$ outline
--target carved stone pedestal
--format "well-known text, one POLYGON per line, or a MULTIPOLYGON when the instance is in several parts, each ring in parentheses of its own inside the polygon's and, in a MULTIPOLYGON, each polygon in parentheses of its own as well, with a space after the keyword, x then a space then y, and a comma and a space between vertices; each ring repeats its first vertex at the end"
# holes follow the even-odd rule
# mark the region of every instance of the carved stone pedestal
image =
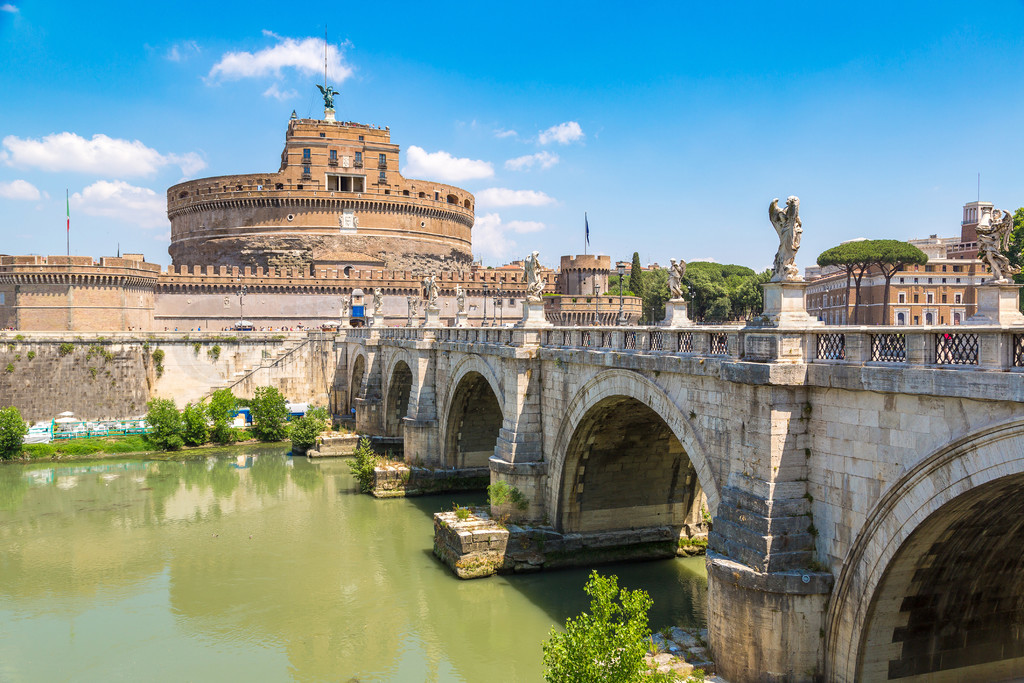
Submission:
POLYGON ((523 302, 523 317, 516 325, 516 327, 525 328, 537 328, 552 327, 552 323, 548 322, 544 313, 544 305, 543 301, 530 301, 528 300, 523 302))
POLYGON ((385 326, 385 318, 383 314, 374 314, 371 319, 371 327, 378 328, 385 326))
POLYGON ((797 327, 820 326, 825 324, 810 315, 806 312, 805 293, 808 283, 803 281, 769 282, 762 285, 764 292, 764 320, 769 325, 782 328, 789 327, 797 327))
POLYGON ((325 122, 336 122, 335 115, 335 110, 332 108, 325 108, 325 122))
POLYGON ((435 307, 427 307, 425 310, 425 318, 424 327, 436 327, 440 326, 440 313, 439 308, 435 307))
POLYGON ((984 283, 976 288, 977 306, 977 312, 964 322, 968 325, 1024 325, 1024 314, 1020 313, 1018 303, 1021 285, 1011 284, 984 283))
POLYGON ((688 316, 688 305, 686 301, 682 299, 671 299, 666 304, 666 313, 662 325, 669 328, 688 327, 694 324, 688 316))
POLYGON ((468 313, 464 311, 456 312, 456 318, 455 327, 460 328, 464 328, 469 327, 469 319, 468 313))

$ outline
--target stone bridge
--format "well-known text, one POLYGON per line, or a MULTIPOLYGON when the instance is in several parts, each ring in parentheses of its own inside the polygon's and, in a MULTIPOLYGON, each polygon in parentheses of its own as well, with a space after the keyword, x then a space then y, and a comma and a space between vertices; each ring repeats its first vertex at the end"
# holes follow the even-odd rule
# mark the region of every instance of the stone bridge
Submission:
POLYGON ((628 327, 522 329, 366 328, 340 332, 335 341, 336 373, 333 400, 337 412, 354 410, 359 431, 405 437, 405 460, 440 467, 488 466, 492 481, 506 480, 530 499, 524 518, 546 521, 561 533, 669 527, 684 535, 701 526, 704 505, 713 520, 708 551, 710 644, 722 675, 731 680, 989 680, 1024 675, 1024 387, 1024 330, 1000 326, 935 328, 750 328, 701 326, 677 329, 628 327))

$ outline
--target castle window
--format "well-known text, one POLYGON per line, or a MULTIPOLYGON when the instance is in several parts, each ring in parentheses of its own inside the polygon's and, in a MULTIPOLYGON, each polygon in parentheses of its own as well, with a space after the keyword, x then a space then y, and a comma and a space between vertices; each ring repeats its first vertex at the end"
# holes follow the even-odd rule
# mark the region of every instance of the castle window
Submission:
POLYGON ((403 190, 403 195, 406 196, 410 196, 410 191, 408 190, 403 190))
POLYGON ((361 142, 364 141, 364 135, 359 135, 357 140, 361 142))
POLYGON ((425 199, 426 197, 426 193, 421 191, 420 193, 419 191, 418 197, 421 199, 425 199))
POLYGON ((356 165, 357 164, 362 164, 363 159, 362 158, 362 152, 360 151, 356 151, 354 157, 356 165))
POLYGON ((311 150, 310 148, 306 148, 304 149, 303 150, 303 160, 308 163, 311 158, 311 150))
POLYGON ((379 156, 379 163, 382 164, 386 164, 387 162, 387 158, 385 153, 380 153, 379 156))
POLYGON ((329 153, 329 158, 334 161, 337 161, 337 150, 332 149, 329 153))
POLYGON ((310 165, 306 164, 307 165, 303 165, 303 177, 306 178, 310 177, 311 174, 310 165))
POLYGON ((385 183, 386 181, 386 171, 381 170, 379 173, 379 182, 381 183, 385 183))
POLYGON ((439 193, 440 192, 436 191, 434 193, 434 200, 437 201, 440 199, 439 193))
POLYGON ((954 293, 954 304, 958 304, 962 303, 962 294, 958 293, 954 293))
POLYGON ((929 291, 926 295, 926 303, 930 304, 934 302, 934 294, 930 292, 929 291))
POLYGON ((458 200, 456 196, 451 194, 447 196, 447 203, 452 204, 458 204, 458 200))
POLYGON ((471 208, 471 204, 469 200, 467 198, 464 202, 464 206, 466 209, 470 209, 471 208))
POLYGON ((901 304, 906 302, 906 295, 903 291, 898 294, 898 303, 902 303, 901 304))
POLYGON ((328 191, 354 192, 361 193, 365 191, 365 176, 351 176, 328 174, 326 186, 328 191))
POLYGON ((947 303, 947 295, 944 293, 941 298, 942 298, 942 303, 947 303))
POLYGON ((319 135, 319 137, 323 138, 325 137, 325 133, 324 132, 320 132, 319 135))

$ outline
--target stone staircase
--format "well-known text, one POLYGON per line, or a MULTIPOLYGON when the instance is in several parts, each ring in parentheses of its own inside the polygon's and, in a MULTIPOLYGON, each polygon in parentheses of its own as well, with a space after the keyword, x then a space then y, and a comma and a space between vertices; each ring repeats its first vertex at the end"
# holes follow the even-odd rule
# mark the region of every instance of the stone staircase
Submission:
POLYGON ((235 372, 230 376, 211 386, 204 398, 209 398, 215 392, 222 389, 233 389, 260 370, 273 367, 311 341, 309 337, 289 339, 274 351, 261 358, 259 362, 245 366, 235 372))

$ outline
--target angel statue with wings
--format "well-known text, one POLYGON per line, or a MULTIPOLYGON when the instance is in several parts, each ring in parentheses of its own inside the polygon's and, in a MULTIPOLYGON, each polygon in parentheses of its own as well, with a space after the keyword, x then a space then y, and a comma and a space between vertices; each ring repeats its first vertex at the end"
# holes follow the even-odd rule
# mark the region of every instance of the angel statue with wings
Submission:
POLYGON ((330 86, 325 87, 318 84, 317 85, 324 99, 325 109, 334 109, 334 95, 341 94, 330 86))

